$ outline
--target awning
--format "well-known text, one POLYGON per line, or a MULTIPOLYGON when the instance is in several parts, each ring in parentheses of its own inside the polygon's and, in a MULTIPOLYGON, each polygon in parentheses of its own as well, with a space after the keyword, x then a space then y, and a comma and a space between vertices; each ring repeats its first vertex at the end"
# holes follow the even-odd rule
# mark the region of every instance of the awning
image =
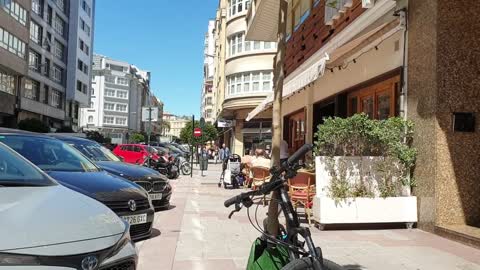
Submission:
POLYGON ((272 92, 268 94, 268 95, 256 108, 249 113, 246 119, 247 122, 254 118, 257 115, 266 109, 272 104, 274 97, 274 93, 272 92))
MULTIPOLYGON (((293 80, 291 80, 284 85, 282 98, 284 99, 294 94, 298 90, 306 86, 320 77, 323 76, 327 62, 329 59, 329 55, 325 53, 325 56, 316 63, 305 70, 300 74, 293 80)), ((274 93, 272 91, 262 102, 252 111, 248 115, 245 121, 249 121, 257 115, 269 107, 273 102, 274 97, 274 93)))

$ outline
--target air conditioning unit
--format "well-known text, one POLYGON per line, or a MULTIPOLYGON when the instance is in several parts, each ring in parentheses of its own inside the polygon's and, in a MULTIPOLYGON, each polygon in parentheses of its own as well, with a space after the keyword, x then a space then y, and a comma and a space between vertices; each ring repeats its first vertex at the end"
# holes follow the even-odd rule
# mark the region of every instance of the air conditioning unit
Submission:
POLYGON ((365 8, 372 8, 374 6, 375 2, 375 0, 362 0, 362 7, 365 8))

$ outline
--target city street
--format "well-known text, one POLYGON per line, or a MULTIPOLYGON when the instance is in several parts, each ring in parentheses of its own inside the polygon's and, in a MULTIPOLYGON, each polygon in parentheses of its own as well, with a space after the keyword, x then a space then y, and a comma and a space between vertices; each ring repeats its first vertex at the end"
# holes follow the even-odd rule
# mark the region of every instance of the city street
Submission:
MULTIPOLYGON (((246 211, 238 212, 230 221, 228 217, 229 211, 223 205, 224 200, 241 191, 219 189, 217 185, 221 166, 210 164, 210 169, 203 178, 195 169, 193 179, 184 176, 172 182, 174 191, 171 210, 156 213, 154 236, 150 239, 137 244, 140 258, 139 270, 188 269, 196 270, 211 269, 245 269, 251 243, 259 234, 249 223, 246 211)), ((363 230, 359 231, 343 230, 320 231, 312 226, 312 231, 315 243, 323 249, 324 257, 342 266, 347 270, 358 270, 362 269, 375 270, 387 269, 392 270, 456 270, 473 270, 480 269, 480 251, 475 249, 420 230, 363 230)), ((259 211, 259 217, 264 217, 264 211, 259 211)))

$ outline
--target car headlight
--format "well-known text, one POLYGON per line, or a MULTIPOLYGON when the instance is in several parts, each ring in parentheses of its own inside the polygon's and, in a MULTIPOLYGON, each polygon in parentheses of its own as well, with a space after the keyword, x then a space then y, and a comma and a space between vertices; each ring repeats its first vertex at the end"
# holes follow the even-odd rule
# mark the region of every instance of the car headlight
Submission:
POLYGON ((0 266, 3 266, 24 265, 32 266, 41 264, 40 260, 37 256, 23 255, 4 253, 0 253, 0 266))
POLYGON ((119 241, 117 242, 115 246, 107 257, 108 258, 114 257, 116 255, 129 243, 131 242, 130 230, 130 226, 128 222, 127 222, 122 219, 126 225, 126 229, 119 241))

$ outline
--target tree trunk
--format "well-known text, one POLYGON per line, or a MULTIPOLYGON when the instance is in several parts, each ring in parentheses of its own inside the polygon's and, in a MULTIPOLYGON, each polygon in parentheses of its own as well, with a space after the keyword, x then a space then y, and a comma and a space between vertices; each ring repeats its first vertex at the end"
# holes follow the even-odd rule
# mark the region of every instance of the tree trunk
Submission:
MULTIPOLYGON (((283 94, 284 72, 283 66, 285 55, 285 43, 286 27, 288 4, 287 0, 279 0, 280 2, 278 24, 277 47, 277 53, 274 59, 274 94, 272 118, 273 133, 272 144, 272 161, 273 165, 278 166, 280 165, 280 150, 282 139, 282 100, 283 94)), ((279 197, 279 192, 274 192, 270 195, 272 199, 269 205, 267 224, 267 229, 268 233, 276 236, 279 230, 278 209, 278 204, 277 200, 279 197)))

